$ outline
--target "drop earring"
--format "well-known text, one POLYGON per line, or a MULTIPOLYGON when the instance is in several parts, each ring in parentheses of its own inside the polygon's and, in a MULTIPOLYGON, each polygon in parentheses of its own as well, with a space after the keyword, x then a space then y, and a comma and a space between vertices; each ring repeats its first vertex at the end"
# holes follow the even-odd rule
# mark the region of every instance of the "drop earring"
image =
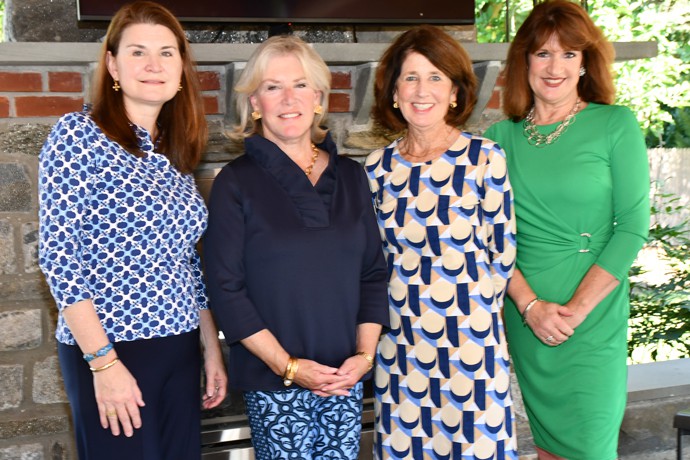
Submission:
POLYGON ((582 66, 581 68, 580 66, 579 72, 579 76, 582 77, 586 74, 586 70, 584 66, 582 66))
POLYGON ((121 89, 121 87, 118 80, 115 79, 114 82, 113 86, 112 84, 112 89, 117 92, 121 89))
POLYGON ((178 92, 182 91, 183 88, 182 83, 180 83, 177 90, 178 92))

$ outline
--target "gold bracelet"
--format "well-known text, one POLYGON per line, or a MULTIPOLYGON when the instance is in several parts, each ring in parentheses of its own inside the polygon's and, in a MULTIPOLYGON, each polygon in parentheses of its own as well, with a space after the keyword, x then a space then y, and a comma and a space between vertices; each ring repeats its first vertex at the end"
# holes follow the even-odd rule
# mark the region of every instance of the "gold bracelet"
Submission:
POLYGON ((96 368, 90 367, 90 370, 95 373, 96 372, 100 372, 110 368, 120 361, 117 357, 115 359, 108 363, 100 367, 96 368))
POLYGON ((287 364, 286 369, 283 375, 283 380, 284 386, 289 387, 293 382, 299 366, 298 358, 290 356, 287 364))
POLYGON ((533 306, 538 302, 542 301, 543 300, 537 297, 530 301, 525 308, 521 314, 523 326, 527 324, 527 315, 533 306))
POLYGON ((368 367, 367 371, 371 370, 373 368, 374 364, 374 359, 372 355, 364 351, 360 351, 355 354, 355 356, 362 356, 368 363, 368 367))

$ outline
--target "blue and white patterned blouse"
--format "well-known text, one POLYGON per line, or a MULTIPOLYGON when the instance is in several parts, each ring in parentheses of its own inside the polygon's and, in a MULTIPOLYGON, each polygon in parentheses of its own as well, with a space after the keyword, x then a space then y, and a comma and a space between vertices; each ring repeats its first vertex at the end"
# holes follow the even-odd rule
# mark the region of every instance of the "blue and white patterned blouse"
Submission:
POLYGON ((191 174, 181 174, 164 155, 154 152, 155 146, 146 130, 133 125, 146 158, 136 157, 106 136, 86 112, 65 114, 55 125, 41 151, 39 171, 39 264, 45 275, 59 310, 56 338, 60 343, 75 344, 74 338, 64 321, 62 310, 79 301, 91 298, 110 341, 130 341, 181 334, 196 329, 199 323, 199 309, 207 309, 207 299, 198 256, 195 246, 206 227, 207 210, 191 174))

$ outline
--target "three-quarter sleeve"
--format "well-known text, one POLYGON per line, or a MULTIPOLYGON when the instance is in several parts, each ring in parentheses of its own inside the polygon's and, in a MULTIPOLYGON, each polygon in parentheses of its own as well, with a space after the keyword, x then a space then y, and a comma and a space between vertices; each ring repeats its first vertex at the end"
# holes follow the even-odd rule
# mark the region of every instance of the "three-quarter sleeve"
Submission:
POLYGON ((200 310, 208 309, 208 298, 206 290, 206 285, 201 264, 201 260, 198 252, 194 249, 191 259, 191 268, 194 279, 194 288, 195 288, 197 304, 200 310))
POLYGON ((363 215, 365 232, 365 249, 362 262, 362 269, 360 287, 360 308, 357 319, 357 323, 377 323, 387 328, 390 324, 390 320, 388 308, 387 279, 387 265, 384 258, 379 228, 371 201, 371 195, 366 174, 362 167, 360 173, 358 187, 361 197, 361 202, 364 209, 363 215))
POLYGON ((39 155, 39 265, 44 273, 59 310, 63 309, 77 302, 92 298, 92 293, 84 275, 81 234, 84 217, 87 210, 93 165, 93 152, 89 149, 85 129, 76 132, 73 125, 79 121, 69 114, 57 122, 47 139, 39 155))
POLYGON ((610 162, 612 181, 614 220, 613 234, 595 263, 620 280, 627 278, 629 270, 639 251, 646 241, 648 236, 650 216, 649 197, 649 170, 646 146, 636 119, 630 110, 623 106, 612 112, 607 128, 610 142, 610 162))
POLYGON ((489 153, 487 166, 483 178, 485 194, 480 203, 484 215, 486 219, 488 248, 491 260, 491 275, 497 299, 502 300, 506 292, 507 284, 513 273, 516 257, 516 232, 515 215, 513 203, 513 194, 508 175, 505 154, 498 145, 492 143, 489 153))
POLYGON ((233 344, 267 327, 254 305, 247 292, 244 261, 245 219, 241 196, 233 170, 225 167, 215 179, 209 201, 209 225, 203 241, 205 269, 210 305, 228 344, 233 344))

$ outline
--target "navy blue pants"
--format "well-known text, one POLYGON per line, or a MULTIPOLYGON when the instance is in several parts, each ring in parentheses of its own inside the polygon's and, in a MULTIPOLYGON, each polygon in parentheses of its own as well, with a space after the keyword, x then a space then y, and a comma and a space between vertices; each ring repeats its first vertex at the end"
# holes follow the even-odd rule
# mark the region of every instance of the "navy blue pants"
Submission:
POLYGON ((201 457, 200 389, 201 363, 198 330, 181 335, 136 341, 115 343, 114 347, 119 357, 135 378, 143 396, 146 406, 141 408, 142 427, 134 430, 134 434, 130 439, 122 434, 114 437, 110 430, 101 427, 93 385, 93 376, 78 346, 58 344, 58 350, 65 387, 71 406, 79 460, 193 460, 201 457))

